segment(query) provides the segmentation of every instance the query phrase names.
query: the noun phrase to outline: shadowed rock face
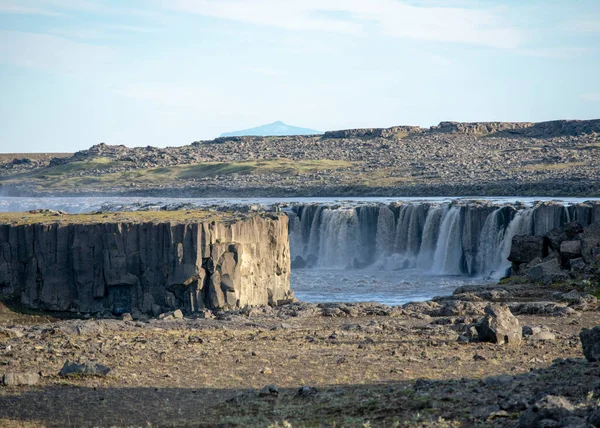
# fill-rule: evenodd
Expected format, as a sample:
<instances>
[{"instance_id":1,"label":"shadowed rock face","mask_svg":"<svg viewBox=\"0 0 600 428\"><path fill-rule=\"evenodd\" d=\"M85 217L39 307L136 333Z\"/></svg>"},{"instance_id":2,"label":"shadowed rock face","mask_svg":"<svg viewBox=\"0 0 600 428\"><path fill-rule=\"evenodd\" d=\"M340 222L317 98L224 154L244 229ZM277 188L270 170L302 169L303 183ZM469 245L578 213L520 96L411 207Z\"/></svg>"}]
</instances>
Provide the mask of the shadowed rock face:
<instances>
[{"instance_id":1,"label":"shadowed rock face","mask_svg":"<svg viewBox=\"0 0 600 428\"><path fill-rule=\"evenodd\" d=\"M0 295L18 295L22 303L32 308L59 311L101 312L107 310L120 314L137 310L146 313L180 308L189 313L209 308L240 307L247 305L275 304L292 296L289 287L290 264L287 219L284 215L272 216L257 216L231 222L185 222L133 223L127 222L80 224L48 224L0 225Z\"/></svg>"}]
</instances>

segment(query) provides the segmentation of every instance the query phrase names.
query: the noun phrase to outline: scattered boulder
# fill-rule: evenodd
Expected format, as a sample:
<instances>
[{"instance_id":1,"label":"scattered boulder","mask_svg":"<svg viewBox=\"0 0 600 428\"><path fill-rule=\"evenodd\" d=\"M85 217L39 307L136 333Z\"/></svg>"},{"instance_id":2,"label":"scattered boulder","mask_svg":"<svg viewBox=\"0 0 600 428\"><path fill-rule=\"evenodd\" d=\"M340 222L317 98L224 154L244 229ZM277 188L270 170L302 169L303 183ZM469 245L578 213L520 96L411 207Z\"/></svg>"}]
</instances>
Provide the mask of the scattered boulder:
<instances>
[{"instance_id":1,"label":"scattered boulder","mask_svg":"<svg viewBox=\"0 0 600 428\"><path fill-rule=\"evenodd\" d=\"M532 406L522 413L519 419L519 427L524 428L532 428L554 426L565 426L556 424L558 422L572 415L574 407L565 397L548 395L538 401ZM545 421L554 421L554 424L550 424Z\"/></svg>"},{"instance_id":2,"label":"scattered boulder","mask_svg":"<svg viewBox=\"0 0 600 428\"><path fill-rule=\"evenodd\" d=\"M86 362L80 364L67 360L62 368L58 374L63 377L83 375L100 376L105 376L112 370L108 367L97 363Z\"/></svg>"},{"instance_id":3,"label":"scattered boulder","mask_svg":"<svg viewBox=\"0 0 600 428\"><path fill-rule=\"evenodd\" d=\"M519 264L524 263L529 263L536 258L543 259L547 254L547 249L544 243L544 237L540 236L517 235L513 237L510 254L508 260Z\"/></svg>"},{"instance_id":4,"label":"scattered boulder","mask_svg":"<svg viewBox=\"0 0 600 428\"><path fill-rule=\"evenodd\" d=\"M552 258L552 259L529 268L526 273L529 278L535 281L545 282L549 282L557 280L566 278L568 276L562 271L560 261L556 258Z\"/></svg>"},{"instance_id":5,"label":"scattered boulder","mask_svg":"<svg viewBox=\"0 0 600 428\"><path fill-rule=\"evenodd\" d=\"M2 383L6 386L22 386L26 385L28 386L35 385L39 382L40 378L40 374L33 372L17 372L13 373L7 373L3 375L2 379Z\"/></svg>"},{"instance_id":6,"label":"scattered boulder","mask_svg":"<svg viewBox=\"0 0 600 428\"><path fill-rule=\"evenodd\" d=\"M581 256L581 251L582 247L581 245L581 241L577 240L570 241L563 241L560 246L560 253L563 257L567 259L571 259L576 258Z\"/></svg>"},{"instance_id":7,"label":"scattered boulder","mask_svg":"<svg viewBox=\"0 0 600 428\"><path fill-rule=\"evenodd\" d=\"M260 398L261 397L276 397L278 396L280 391L278 387L274 385L268 385L261 389L259 393Z\"/></svg>"},{"instance_id":8,"label":"scattered boulder","mask_svg":"<svg viewBox=\"0 0 600 428\"><path fill-rule=\"evenodd\" d=\"M570 259L569 264L571 272L578 273L583 273L587 271L588 270L588 266L583 259L584 258L578 257L580 258Z\"/></svg>"},{"instance_id":9,"label":"scattered boulder","mask_svg":"<svg viewBox=\"0 0 600 428\"><path fill-rule=\"evenodd\" d=\"M318 390L316 388L308 386L303 386L298 389L296 396L301 397L309 397L314 396L318 394Z\"/></svg>"},{"instance_id":10,"label":"scattered boulder","mask_svg":"<svg viewBox=\"0 0 600 428\"><path fill-rule=\"evenodd\" d=\"M582 329L579 336L582 344L583 352L587 360L591 362L598 361L600 360L600 326L596 326L591 329Z\"/></svg>"},{"instance_id":11,"label":"scattered boulder","mask_svg":"<svg viewBox=\"0 0 600 428\"><path fill-rule=\"evenodd\" d=\"M511 312L507 305L501 304L492 304L485 307L485 315L476 325L479 340L483 342L490 342L500 344L519 345L521 342L522 330L518 320Z\"/></svg>"},{"instance_id":12,"label":"scattered boulder","mask_svg":"<svg viewBox=\"0 0 600 428\"><path fill-rule=\"evenodd\" d=\"M532 334L532 335L528 337L532 340L536 341L552 341L556 339L556 335L553 333L549 331L540 331L540 332Z\"/></svg>"},{"instance_id":13,"label":"scattered boulder","mask_svg":"<svg viewBox=\"0 0 600 428\"><path fill-rule=\"evenodd\" d=\"M582 256L585 262L589 264L598 263L600 262L599 255L600 257L600 221L596 221L596 222L589 225L584 228L584 232L581 236L582 252Z\"/></svg>"},{"instance_id":14,"label":"scattered boulder","mask_svg":"<svg viewBox=\"0 0 600 428\"><path fill-rule=\"evenodd\" d=\"M595 221L584 228L580 223L574 222L565 224L548 232L543 236L514 236L509 260L513 262L511 273L515 275L525 275L532 280L546 283L577 278L589 279L596 276L600 279L600 270L596 269L600 262L600 221Z\"/></svg>"},{"instance_id":15,"label":"scattered boulder","mask_svg":"<svg viewBox=\"0 0 600 428\"><path fill-rule=\"evenodd\" d=\"M583 227L580 223L576 222L572 222L566 224L561 227L554 229L550 231L545 235L546 241L551 249L557 251L561 251L562 253L561 247L562 243L566 241L570 241L578 238L583 231Z\"/></svg>"}]
</instances>

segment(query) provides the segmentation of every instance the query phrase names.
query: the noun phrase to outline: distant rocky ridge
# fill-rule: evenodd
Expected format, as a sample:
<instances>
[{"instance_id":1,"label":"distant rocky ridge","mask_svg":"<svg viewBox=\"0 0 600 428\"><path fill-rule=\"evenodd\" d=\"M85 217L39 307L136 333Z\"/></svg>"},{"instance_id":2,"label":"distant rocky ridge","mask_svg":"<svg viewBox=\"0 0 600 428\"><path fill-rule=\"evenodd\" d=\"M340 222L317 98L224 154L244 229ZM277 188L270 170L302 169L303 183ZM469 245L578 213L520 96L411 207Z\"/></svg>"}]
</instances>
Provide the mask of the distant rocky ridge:
<instances>
[{"instance_id":1,"label":"distant rocky ridge","mask_svg":"<svg viewBox=\"0 0 600 428\"><path fill-rule=\"evenodd\" d=\"M498 122L474 123L443 122L430 128L407 126L329 131L321 135L295 136L243 136L223 137L179 147L157 148L153 147L137 148L99 144L68 157L36 162L23 161L0 163L0 192L9 195L28 194L32 195L67 194L78 195L109 194L192 196L450 196L470 195L490 196L513 195L558 196L600 196L600 119L583 121L569 120L534 123L519 122L509 123Z\"/></svg>"},{"instance_id":2,"label":"distant rocky ridge","mask_svg":"<svg viewBox=\"0 0 600 428\"><path fill-rule=\"evenodd\" d=\"M299 135L317 135L322 134L322 132L311 129L287 125L280 121L253 128L238 131L223 133L220 137L247 136L276 136Z\"/></svg>"},{"instance_id":3,"label":"distant rocky ridge","mask_svg":"<svg viewBox=\"0 0 600 428\"><path fill-rule=\"evenodd\" d=\"M479 136L486 136L495 134L536 137L540 138L562 136L574 136L600 132L600 119L595 120L560 120L536 123L530 122L480 122L466 123L445 121L436 126L428 128L423 128L416 126L396 126L388 128L370 128L329 131L324 133L324 138L378 137L391 137L399 134L404 135L415 133L454 133Z\"/></svg>"}]
</instances>

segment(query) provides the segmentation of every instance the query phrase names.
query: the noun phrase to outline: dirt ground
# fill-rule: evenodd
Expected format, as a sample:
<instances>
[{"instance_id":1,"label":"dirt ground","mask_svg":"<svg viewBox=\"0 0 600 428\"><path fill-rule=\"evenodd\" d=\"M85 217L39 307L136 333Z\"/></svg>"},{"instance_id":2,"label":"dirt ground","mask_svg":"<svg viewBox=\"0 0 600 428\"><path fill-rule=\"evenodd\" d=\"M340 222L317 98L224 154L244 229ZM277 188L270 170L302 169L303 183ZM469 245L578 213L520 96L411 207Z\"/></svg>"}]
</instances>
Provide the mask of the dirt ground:
<instances>
[{"instance_id":1,"label":"dirt ground","mask_svg":"<svg viewBox=\"0 0 600 428\"><path fill-rule=\"evenodd\" d=\"M279 309L266 308L243 312L217 314L217 319L147 320L142 321L57 319L44 315L19 314L0 304L0 373L33 372L42 374L38 384L31 386L0 386L0 426L151 426L155 427L210 426L518 426L520 414L545 394L562 395L575 406L575 414L586 418L595 407L600 389L600 365L585 361L578 335L581 330L600 324L600 312L589 308L562 316L518 315L521 326L542 326L555 337L546 340L526 339L518 346L456 341L468 316L439 317L376 305L355 305L351 311L323 309L316 305L298 304ZM107 376L60 377L59 372L66 360L96 362L112 368Z\"/></svg>"}]
</instances>

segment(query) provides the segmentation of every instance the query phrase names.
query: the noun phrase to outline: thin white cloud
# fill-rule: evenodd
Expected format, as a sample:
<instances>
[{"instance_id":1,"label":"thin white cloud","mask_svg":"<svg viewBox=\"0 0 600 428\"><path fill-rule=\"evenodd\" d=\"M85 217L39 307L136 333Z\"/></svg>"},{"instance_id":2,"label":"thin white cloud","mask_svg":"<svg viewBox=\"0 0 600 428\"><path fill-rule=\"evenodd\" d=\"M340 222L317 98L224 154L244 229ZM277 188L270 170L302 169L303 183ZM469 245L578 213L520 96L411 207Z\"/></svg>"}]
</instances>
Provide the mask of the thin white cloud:
<instances>
[{"instance_id":1,"label":"thin white cloud","mask_svg":"<svg viewBox=\"0 0 600 428\"><path fill-rule=\"evenodd\" d=\"M417 7L398 0L319 0L288 1L272 0L258 0L251 2L240 0L158 0L165 8L207 16L256 24L274 26L292 30L310 30L357 34L368 30L373 23L380 31L390 36L435 41L464 43L505 48L517 48L521 43L522 35L519 31L504 23L499 9L483 9L440 7Z\"/></svg>"}]
</instances>

